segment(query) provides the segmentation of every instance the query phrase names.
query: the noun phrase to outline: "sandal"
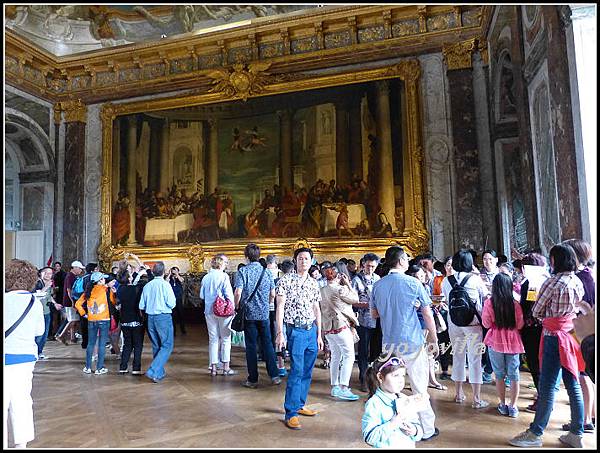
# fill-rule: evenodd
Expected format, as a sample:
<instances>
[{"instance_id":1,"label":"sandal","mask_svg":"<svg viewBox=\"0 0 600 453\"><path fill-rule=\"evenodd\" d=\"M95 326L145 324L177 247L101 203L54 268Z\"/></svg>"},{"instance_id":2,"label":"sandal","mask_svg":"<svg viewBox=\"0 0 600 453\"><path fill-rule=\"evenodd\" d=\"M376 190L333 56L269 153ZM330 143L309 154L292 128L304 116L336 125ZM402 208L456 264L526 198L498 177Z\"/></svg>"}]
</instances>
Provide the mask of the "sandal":
<instances>
[{"instance_id":1,"label":"sandal","mask_svg":"<svg viewBox=\"0 0 600 453\"><path fill-rule=\"evenodd\" d=\"M466 396L464 395L460 396L455 396L455 402L457 403L461 403L465 401L466 400Z\"/></svg>"},{"instance_id":2,"label":"sandal","mask_svg":"<svg viewBox=\"0 0 600 453\"><path fill-rule=\"evenodd\" d=\"M431 388L439 390L444 390L444 391L448 389L448 387L440 383L436 384L430 384L429 383L428 388Z\"/></svg>"},{"instance_id":3,"label":"sandal","mask_svg":"<svg viewBox=\"0 0 600 453\"><path fill-rule=\"evenodd\" d=\"M214 369L211 368L210 373L211 376L217 376L217 370L216 368Z\"/></svg>"},{"instance_id":4,"label":"sandal","mask_svg":"<svg viewBox=\"0 0 600 453\"><path fill-rule=\"evenodd\" d=\"M238 372L230 368L231 369L224 370L222 371L222 375L227 376L237 375L238 373Z\"/></svg>"}]
</instances>

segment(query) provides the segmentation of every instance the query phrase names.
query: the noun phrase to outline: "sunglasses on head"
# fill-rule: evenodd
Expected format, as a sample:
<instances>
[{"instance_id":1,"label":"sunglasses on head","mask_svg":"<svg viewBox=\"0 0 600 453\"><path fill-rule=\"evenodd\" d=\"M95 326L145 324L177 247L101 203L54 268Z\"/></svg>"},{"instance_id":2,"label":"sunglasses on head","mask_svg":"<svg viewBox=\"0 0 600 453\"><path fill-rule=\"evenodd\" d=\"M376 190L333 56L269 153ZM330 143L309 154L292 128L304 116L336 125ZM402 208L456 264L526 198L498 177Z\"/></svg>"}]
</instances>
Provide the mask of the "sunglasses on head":
<instances>
[{"instance_id":1,"label":"sunglasses on head","mask_svg":"<svg viewBox=\"0 0 600 453\"><path fill-rule=\"evenodd\" d=\"M404 366L404 363L400 358L396 357L392 357L386 361L383 365L379 367L379 371L380 371L389 366Z\"/></svg>"}]
</instances>

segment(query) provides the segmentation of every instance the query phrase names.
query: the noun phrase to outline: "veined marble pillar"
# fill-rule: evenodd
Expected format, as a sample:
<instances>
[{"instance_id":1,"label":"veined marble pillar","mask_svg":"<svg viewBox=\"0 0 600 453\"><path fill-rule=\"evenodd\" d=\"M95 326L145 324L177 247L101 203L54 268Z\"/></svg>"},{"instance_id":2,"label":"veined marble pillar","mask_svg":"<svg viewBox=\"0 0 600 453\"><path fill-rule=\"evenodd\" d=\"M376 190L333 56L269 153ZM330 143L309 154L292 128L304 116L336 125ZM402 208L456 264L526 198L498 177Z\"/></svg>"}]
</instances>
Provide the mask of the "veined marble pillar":
<instances>
[{"instance_id":1,"label":"veined marble pillar","mask_svg":"<svg viewBox=\"0 0 600 453\"><path fill-rule=\"evenodd\" d=\"M209 132L209 143L207 159L207 169L205 189L205 194L210 195L218 185L218 175L219 167L218 158L219 160L218 151L218 122L214 118L208 121L210 131Z\"/></svg>"},{"instance_id":2,"label":"veined marble pillar","mask_svg":"<svg viewBox=\"0 0 600 453\"><path fill-rule=\"evenodd\" d=\"M350 182L350 163L351 157L349 153L348 126L348 104L342 101L335 104L336 120L335 126L336 138L336 185L341 188Z\"/></svg>"},{"instance_id":3,"label":"veined marble pillar","mask_svg":"<svg viewBox=\"0 0 600 453\"><path fill-rule=\"evenodd\" d=\"M54 104L54 122L55 130L54 139L55 169L56 180L55 185L54 239L53 254L54 261L59 261L64 262L63 255L63 231L64 209L65 183L64 171L65 159L65 123L61 121L61 116L60 103Z\"/></svg>"},{"instance_id":4,"label":"veined marble pillar","mask_svg":"<svg viewBox=\"0 0 600 453\"><path fill-rule=\"evenodd\" d=\"M377 131L379 179L378 186L378 198L379 204L391 225L394 232L397 228L395 218L394 176L393 171L392 144L390 114L389 87L389 82L384 80L376 83L377 101Z\"/></svg>"},{"instance_id":5,"label":"veined marble pillar","mask_svg":"<svg viewBox=\"0 0 600 453\"><path fill-rule=\"evenodd\" d=\"M289 110L284 110L276 112L280 119L280 165L279 182L282 192L285 193L285 188L293 188L292 152L292 119L293 113Z\"/></svg>"},{"instance_id":6,"label":"veined marble pillar","mask_svg":"<svg viewBox=\"0 0 600 453\"><path fill-rule=\"evenodd\" d=\"M172 175L171 163L172 161L169 148L170 138L170 127L169 120L165 118L162 129L162 144L160 152L161 159L160 172L160 190L163 194L167 193L169 186L170 175Z\"/></svg>"},{"instance_id":7,"label":"veined marble pillar","mask_svg":"<svg viewBox=\"0 0 600 453\"><path fill-rule=\"evenodd\" d=\"M358 176L359 178L363 178L362 136L361 113L361 99L355 99L349 110L349 136L350 158L350 164L351 176L354 175Z\"/></svg>"},{"instance_id":8,"label":"veined marble pillar","mask_svg":"<svg viewBox=\"0 0 600 453\"><path fill-rule=\"evenodd\" d=\"M127 167L128 171L127 176L127 185L130 204L129 203L130 223L130 232L127 244L136 244L135 230L136 214L136 200L137 196L136 191L136 159L137 137L137 123L135 115L132 115L127 118L128 125L127 146L127 151L128 163Z\"/></svg>"}]
</instances>

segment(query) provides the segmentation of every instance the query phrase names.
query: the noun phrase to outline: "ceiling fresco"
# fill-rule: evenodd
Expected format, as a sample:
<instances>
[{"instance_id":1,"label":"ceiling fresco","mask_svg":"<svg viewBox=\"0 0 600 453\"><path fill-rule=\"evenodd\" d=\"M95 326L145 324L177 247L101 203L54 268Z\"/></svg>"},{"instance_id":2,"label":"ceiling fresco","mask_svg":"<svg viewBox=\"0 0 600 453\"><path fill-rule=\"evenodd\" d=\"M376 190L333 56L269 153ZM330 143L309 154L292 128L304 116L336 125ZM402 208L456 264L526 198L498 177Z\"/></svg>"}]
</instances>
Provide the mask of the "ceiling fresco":
<instances>
[{"instance_id":1,"label":"ceiling fresco","mask_svg":"<svg viewBox=\"0 0 600 453\"><path fill-rule=\"evenodd\" d=\"M23 6L11 5L5 6L6 27L29 39L56 56L70 55L88 51L135 43L153 42L189 33L199 33L217 28L232 28L258 18L277 16L320 7L315 5L229 5L35 5Z\"/></svg>"}]
</instances>

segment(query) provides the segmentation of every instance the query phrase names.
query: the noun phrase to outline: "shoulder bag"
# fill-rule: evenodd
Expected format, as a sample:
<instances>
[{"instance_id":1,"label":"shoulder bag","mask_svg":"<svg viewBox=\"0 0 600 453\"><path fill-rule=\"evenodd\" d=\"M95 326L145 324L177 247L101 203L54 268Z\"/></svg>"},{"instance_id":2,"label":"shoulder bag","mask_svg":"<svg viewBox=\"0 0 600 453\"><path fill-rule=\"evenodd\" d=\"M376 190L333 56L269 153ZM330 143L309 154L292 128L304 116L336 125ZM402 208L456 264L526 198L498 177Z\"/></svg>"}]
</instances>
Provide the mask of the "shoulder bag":
<instances>
[{"instance_id":1,"label":"shoulder bag","mask_svg":"<svg viewBox=\"0 0 600 453\"><path fill-rule=\"evenodd\" d=\"M224 298L218 292L216 298L213 304L213 314L218 317L228 317L234 315L235 311L234 302L227 298L223 291Z\"/></svg>"},{"instance_id":2,"label":"shoulder bag","mask_svg":"<svg viewBox=\"0 0 600 453\"><path fill-rule=\"evenodd\" d=\"M232 321L230 329L237 332L243 332L245 327L245 303L240 300L240 305L236 314ZM249 301L253 299L262 280L266 270L264 267L263 270L255 288L248 300Z\"/></svg>"},{"instance_id":3,"label":"shoulder bag","mask_svg":"<svg viewBox=\"0 0 600 453\"><path fill-rule=\"evenodd\" d=\"M33 306L35 299L34 295L32 295L29 303L22 315L16 321L6 332L5 330L5 339L14 331L23 320L29 312Z\"/></svg>"}]
</instances>

